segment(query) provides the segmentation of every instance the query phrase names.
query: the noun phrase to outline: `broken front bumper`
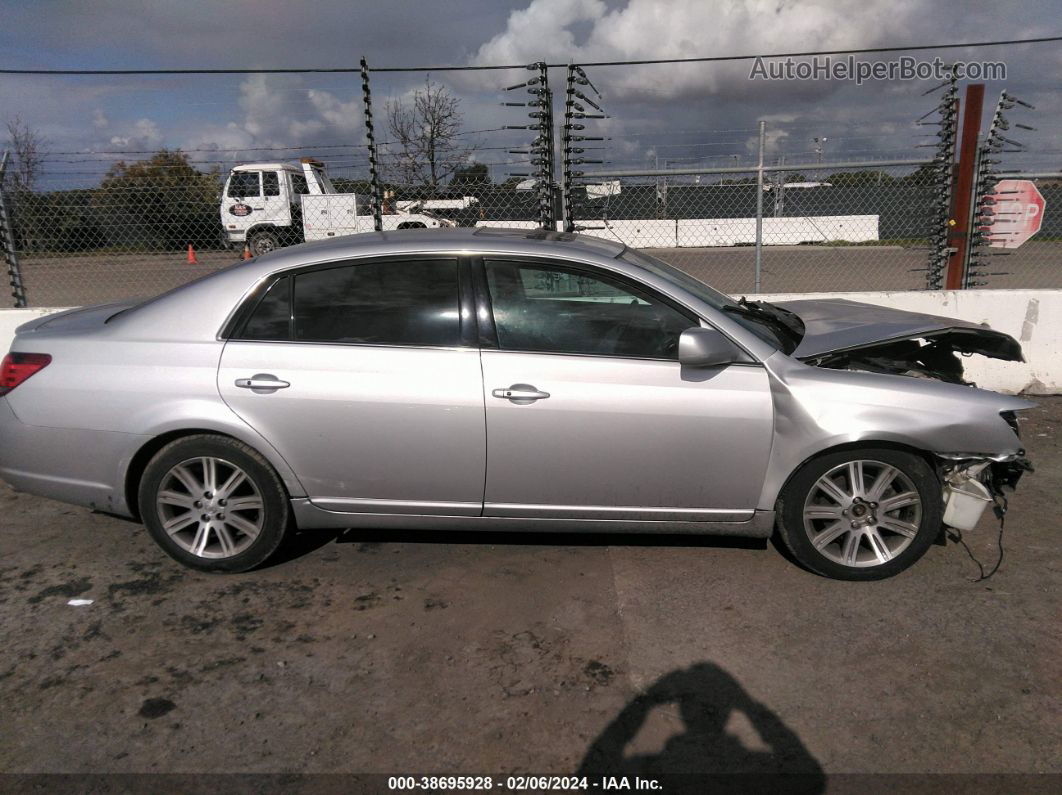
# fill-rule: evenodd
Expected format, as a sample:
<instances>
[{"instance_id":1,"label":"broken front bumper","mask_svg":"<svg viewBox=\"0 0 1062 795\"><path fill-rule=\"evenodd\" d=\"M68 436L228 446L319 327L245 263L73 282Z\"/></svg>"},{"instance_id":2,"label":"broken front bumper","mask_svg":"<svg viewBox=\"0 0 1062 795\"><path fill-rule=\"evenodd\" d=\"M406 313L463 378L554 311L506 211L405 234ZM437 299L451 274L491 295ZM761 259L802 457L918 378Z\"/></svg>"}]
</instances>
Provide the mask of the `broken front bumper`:
<instances>
[{"instance_id":1,"label":"broken front bumper","mask_svg":"<svg viewBox=\"0 0 1062 795\"><path fill-rule=\"evenodd\" d=\"M1026 471L1033 471L1032 465L1022 452L997 459L986 458L974 459L963 457L942 457L947 463L943 471L944 487L944 524L962 530L973 530L985 510L991 503L997 517L1002 519L1007 509L1007 495L1015 489L1018 482Z\"/></svg>"}]
</instances>

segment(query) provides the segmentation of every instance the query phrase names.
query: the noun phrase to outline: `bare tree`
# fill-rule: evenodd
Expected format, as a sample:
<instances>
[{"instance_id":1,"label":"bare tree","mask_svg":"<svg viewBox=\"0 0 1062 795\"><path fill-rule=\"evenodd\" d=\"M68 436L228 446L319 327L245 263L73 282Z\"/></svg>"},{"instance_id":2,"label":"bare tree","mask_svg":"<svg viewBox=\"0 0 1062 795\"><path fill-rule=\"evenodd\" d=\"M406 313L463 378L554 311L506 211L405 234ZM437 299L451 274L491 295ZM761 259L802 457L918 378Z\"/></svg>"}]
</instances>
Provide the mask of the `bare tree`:
<instances>
[{"instance_id":1,"label":"bare tree","mask_svg":"<svg viewBox=\"0 0 1062 795\"><path fill-rule=\"evenodd\" d=\"M436 187L468 162L476 147L461 140L463 115L460 109L460 99L454 96L443 86L427 78L423 89L415 90L410 100L388 100L386 107L388 127L392 138L400 150L395 154L391 169L398 180L407 184L423 184Z\"/></svg>"},{"instance_id":2,"label":"bare tree","mask_svg":"<svg viewBox=\"0 0 1062 795\"><path fill-rule=\"evenodd\" d=\"M10 174L15 189L21 191L31 191L39 174L44 157L43 149L47 141L38 132L27 125L19 115L7 120L8 144L13 156L13 168Z\"/></svg>"}]
</instances>

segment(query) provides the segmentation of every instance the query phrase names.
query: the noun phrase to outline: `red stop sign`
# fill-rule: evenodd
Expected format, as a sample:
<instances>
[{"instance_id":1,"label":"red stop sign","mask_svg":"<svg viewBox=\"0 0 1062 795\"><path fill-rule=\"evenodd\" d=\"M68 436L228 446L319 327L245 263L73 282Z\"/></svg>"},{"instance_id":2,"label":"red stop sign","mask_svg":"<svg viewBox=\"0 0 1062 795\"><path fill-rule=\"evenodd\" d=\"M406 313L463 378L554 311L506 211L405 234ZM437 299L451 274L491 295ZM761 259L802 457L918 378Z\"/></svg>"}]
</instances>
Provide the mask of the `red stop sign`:
<instances>
[{"instance_id":1,"label":"red stop sign","mask_svg":"<svg viewBox=\"0 0 1062 795\"><path fill-rule=\"evenodd\" d=\"M989 208L994 212L993 223L990 229L990 247L1016 249L1039 231L1041 227L1045 205L1045 200L1035 184L1028 180L1007 179L999 181L992 196L996 203Z\"/></svg>"}]
</instances>

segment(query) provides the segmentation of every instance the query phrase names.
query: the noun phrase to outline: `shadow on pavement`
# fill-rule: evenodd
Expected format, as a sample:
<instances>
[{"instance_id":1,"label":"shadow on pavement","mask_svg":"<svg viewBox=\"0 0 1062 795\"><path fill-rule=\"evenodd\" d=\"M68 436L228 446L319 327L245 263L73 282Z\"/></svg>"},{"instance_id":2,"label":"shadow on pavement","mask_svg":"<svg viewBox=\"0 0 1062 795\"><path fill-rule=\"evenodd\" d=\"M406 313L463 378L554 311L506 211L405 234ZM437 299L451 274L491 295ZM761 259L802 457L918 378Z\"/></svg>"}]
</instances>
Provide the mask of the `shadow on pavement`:
<instances>
[{"instance_id":1,"label":"shadow on pavement","mask_svg":"<svg viewBox=\"0 0 1062 795\"><path fill-rule=\"evenodd\" d=\"M731 675L712 663L704 662L668 673L634 698L591 744L577 774L581 776L623 776L632 777L662 781L665 792L694 792L719 791L820 793L826 788L823 770L798 737L771 709L753 699ZM677 711L682 723L682 733L672 734L657 753L628 753L629 748L657 706ZM736 712L743 715L759 739L742 738L731 731Z\"/></svg>"},{"instance_id":2,"label":"shadow on pavement","mask_svg":"<svg viewBox=\"0 0 1062 795\"><path fill-rule=\"evenodd\" d=\"M670 534L609 532L534 532L512 531L439 531L348 529L341 532L336 539L336 543L418 543L563 546L637 546L766 549L767 539L745 537L692 534Z\"/></svg>"}]
</instances>

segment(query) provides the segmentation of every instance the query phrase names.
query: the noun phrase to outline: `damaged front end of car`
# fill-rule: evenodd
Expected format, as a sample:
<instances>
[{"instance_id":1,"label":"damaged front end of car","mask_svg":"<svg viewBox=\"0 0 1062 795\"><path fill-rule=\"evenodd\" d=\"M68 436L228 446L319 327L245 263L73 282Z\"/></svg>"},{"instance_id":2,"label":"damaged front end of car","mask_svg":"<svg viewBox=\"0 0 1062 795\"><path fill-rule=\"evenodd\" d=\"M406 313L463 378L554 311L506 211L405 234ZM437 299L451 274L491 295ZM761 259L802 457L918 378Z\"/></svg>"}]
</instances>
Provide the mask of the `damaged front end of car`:
<instances>
[{"instance_id":1,"label":"damaged front end of car","mask_svg":"<svg viewBox=\"0 0 1062 795\"><path fill-rule=\"evenodd\" d=\"M819 371L848 371L852 379L827 380L845 396L817 415L829 417L829 427L848 443L867 432L928 451L934 458L943 489L944 524L960 531L972 529L990 506L1001 521L1007 509L1007 497L1024 473L1033 469L1021 444L1017 412L1032 405L1022 400L970 388L968 403L954 386L944 389L943 384L977 387L964 373L964 359L975 354L1002 361L1024 362L1021 344L1010 335L970 321L899 310L841 299L807 299L781 303L776 308L795 315L805 327L792 358ZM791 370L782 376L792 386L821 381L823 377ZM908 376L912 382L888 386L877 379L879 375ZM873 405L871 420L865 412L865 404ZM938 390L925 381L943 382ZM816 400L821 401L824 394L816 390Z\"/></svg>"},{"instance_id":2,"label":"damaged front end of car","mask_svg":"<svg viewBox=\"0 0 1062 795\"><path fill-rule=\"evenodd\" d=\"M1035 471L1032 463L1025 455L1025 449L1019 449L1016 453L993 456L983 456L964 454L937 454L944 491L945 508L943 520L945 525L961 530L971 530L980 519L985 509L991 503L996 517L1002 521L1008 509L1008 495L1013 492L1024 473ZM1004 411L1000 414L1020 440L1020 425L1015 411Z\"/></svg>"},{"instance_id":3,"label":"damaged front end of car","mask_svg":"<svg viewBox=\"0 0 1062 795\"><path fill-rule=\"evenodd\" d=\"M954 328L921 334L915 337L878 342L806 358L806 363L821 367L903 375L940 380L944 382L975 386L973 382L965 380L962 358L975 354L1006 361L1024 361L1020 345L1011 336L985 328Z\"/></svg>"}]
</instances>

